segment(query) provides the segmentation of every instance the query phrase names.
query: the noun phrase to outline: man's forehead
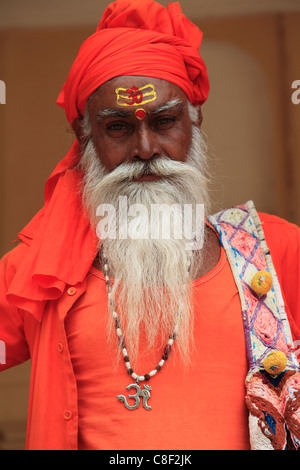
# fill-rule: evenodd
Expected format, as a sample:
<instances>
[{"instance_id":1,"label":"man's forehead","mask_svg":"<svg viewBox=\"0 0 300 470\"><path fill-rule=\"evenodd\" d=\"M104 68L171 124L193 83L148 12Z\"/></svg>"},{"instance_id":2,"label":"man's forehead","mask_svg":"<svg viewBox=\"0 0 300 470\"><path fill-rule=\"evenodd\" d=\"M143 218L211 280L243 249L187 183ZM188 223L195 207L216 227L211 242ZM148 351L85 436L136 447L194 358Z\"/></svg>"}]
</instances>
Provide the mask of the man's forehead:
<instances>
[{"instance_id":1,"label":"man's forehead","mask_svg":"<svg viewBox=\"0 0 300 470\"><path fill-rule=\"evenodd\" d=\"M120 75L109 80L102 84L100 88L106 86L121 86L122 84L126 87L130 87L136 83L140 85L140 87L144 86L150 83L154 83L157 88L164 87L174 86L178 88L179 87L168 80L149 76L126 75Z\"/></svg>"},{"instance_id":2,"label":"man's forehead","mask_svg":"<svg viewBox=\"0 0 300 470\"><path fill-rule=\"evenodd\" d=\"M162 112L162 107L177 107L186 104L187 99L183 91L177 85L165 80L149 77L124 76L120 76L106 82L97 89L89 99L94 102L98 109L103 111L107 109L111 110L114 108L124 111L124 115L134 112L141 107L153 112Z\"/></svg>"}]
</instances>

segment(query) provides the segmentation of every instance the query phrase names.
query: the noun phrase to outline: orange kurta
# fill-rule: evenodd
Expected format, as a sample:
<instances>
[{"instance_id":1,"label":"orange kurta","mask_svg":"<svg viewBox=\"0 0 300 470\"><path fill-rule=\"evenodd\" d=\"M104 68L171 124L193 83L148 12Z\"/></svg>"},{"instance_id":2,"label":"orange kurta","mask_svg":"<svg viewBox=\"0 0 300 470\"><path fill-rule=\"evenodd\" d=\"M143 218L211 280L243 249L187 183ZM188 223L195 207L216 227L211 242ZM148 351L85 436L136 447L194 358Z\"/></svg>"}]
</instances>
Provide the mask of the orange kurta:
<instances>
[{"instance_id":1,"label":"orange kurta","mask_svg":"<svg viewBox=\"0 0 300 470\"><path fill-rule=\"evenodd\" d=\"M204 277L194 282L194 295L196 306L195 336L196 348L191 366L184 369L178 360L175 348L162 370L149 382L153 389L149 403L152 407L151 411L143 410L129 411L115 398L117 394L127 395L125 387L134 381L127 374L123 362L114 368L114 348L108 345L105 330L107 315L107 299L103 274L92 268L84 281L66 288L59 298L45 303L41 323L31 314L8 304L5 294L17 267L28 247L23 243L3 258L0 265L0 339L6 343L6 364L0 364L0 371L31 358L32 371L29 403L27 449L72 449L83 448L116 449L245 449L249 448L247 418L244 402L244 380L247 370L246 356L239 298L224 252L216 267ZM281 285L294 338L299 340L300 312L300 229L275 217L260 214L268 243ZM140 363L134 366L138 374L144 374L154 368L161 356L161 351L153 351L147 357L142 350L139 355Z\"/></svg>"},{"instance_id":2,"label":"orange kurta","mask_svg":"<svg viewBox=\"0 0 300 470\"><path fill-rule=\"evenodd\" d=\"M134 389L127 392L126 386L135 382L128 374L123 360L115 367L115 345L107 345L107 321L105 281L102 273L92 267L88 281L87 292L75 305L66 322L67 337L78 387L79 437L79 447L86 449L249 449L249 442L247 424L247 414L244 397L244 381L247 371L247 363L239 296L223 250L221 258L214 271L194 282L195 309L195 350L192 355L192 365L184 368L176 352L176 341L173 347L173 351L160 372L147 383L152 387L151 397L147 404L152 406L152 411L147 411L140 405L139 410L129 411L115 397L119 394L135 394ZM141 346L137 364L132 364L135 371L141 376L156 367L164 351L160 349L147 354Z\"/></svg>"}]
</instances>

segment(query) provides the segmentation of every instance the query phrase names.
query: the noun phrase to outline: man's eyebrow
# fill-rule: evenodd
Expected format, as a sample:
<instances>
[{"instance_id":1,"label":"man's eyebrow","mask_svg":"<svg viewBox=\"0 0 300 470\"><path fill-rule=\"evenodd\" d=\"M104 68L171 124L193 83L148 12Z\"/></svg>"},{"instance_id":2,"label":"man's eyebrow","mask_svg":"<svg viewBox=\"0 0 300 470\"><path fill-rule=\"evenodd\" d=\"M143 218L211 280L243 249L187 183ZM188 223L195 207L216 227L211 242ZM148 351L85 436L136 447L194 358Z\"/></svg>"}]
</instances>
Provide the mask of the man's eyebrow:
<instances>
[{"instance_id":1,"label":"man's eyebrow","mask_svg":"<svg viewBox=\"0 0 300 470\"><path fill-rule=\"evenodd\" d=\"M129 117L131 116L131 112L126 110L114 108L108 108L97 112L96 118L98 122L99 121L106 118L115 117Z\"/></svg>"},{"instance_id":2,"label":"man's eyebrow","mask_svg":"<svg viewBox=\"0 0 300 470\"><path fill-rule=\"evenodd\" d=\"M107 118L115 117L119 117L124 118L132 116L132 111L116 108L108 108L103 110L98 111L96 117L97 121ZM180 99L175 99L164 103L158 107L149 112L150 114L155 116L164 112L171 111L175 111L183 109L184 105Z\"/></svg>"},{"instance_id":3,"label":"man's eyebrow","mask_svg":"<svg viewBox=\"0 0 300 470\"><path fill-rule=\"evenodd\" d=\"M179 99L175 99L168 102L164 103L160 106L151 111L151 115L157 115L164 112L168 111L172 111L183 110L184 106L183 102Z\"/></svg>"}]
</instances>

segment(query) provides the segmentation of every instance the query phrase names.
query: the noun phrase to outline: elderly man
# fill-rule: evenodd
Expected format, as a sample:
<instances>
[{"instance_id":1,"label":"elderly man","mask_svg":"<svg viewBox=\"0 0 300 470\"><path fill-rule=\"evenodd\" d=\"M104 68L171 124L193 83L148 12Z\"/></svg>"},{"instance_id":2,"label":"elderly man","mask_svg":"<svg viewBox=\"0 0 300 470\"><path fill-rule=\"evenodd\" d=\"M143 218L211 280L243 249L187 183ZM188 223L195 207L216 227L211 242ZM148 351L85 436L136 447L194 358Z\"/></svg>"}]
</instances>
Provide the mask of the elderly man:
<instances>
[{"instance_id":1,"label":"elderly man","mask_svg":"<svg viewBox=\"0 0 300 470\"><path fill-rule=\"evenodd\" d=\"M205 66L198 51L203 33L182 14L178 3L169 4L168 10L151 0L120 0L107 7L95 33L82 45L58 100L74 130L76 139L69 153L59 164L47 182L44 207L19 235L20 243L1 261L0 337L6 346L6 363L0 365L1 370L31 359L32 364L27 441L27 449L275 449L298 448L300 439L299 422L300 378L294 343L299 338L300 308L299 282L300 278L300 232L298 228L276 217L257 213L251 202L210 216L209 177L206 148L200 129L202 119L201 106L206 100L209 86ZM157 206L161 209L154 223L150 217ZM171 227L168 236L164 236L168 216Z\"/></svg>"}]
</instances>

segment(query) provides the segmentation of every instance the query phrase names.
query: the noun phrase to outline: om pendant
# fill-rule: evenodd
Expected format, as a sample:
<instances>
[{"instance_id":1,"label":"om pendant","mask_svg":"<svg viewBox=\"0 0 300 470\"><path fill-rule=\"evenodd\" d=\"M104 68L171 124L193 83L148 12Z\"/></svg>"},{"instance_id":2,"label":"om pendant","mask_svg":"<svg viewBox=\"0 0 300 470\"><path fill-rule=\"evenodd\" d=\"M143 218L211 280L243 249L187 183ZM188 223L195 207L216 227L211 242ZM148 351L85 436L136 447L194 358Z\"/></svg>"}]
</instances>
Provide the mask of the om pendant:
<instances>
[{"instance_id":1,"label":"om pendant","mask_svg":"<svg viewBox=\"0 0 300 470\"><path fill-rule=\"evenodd\" d=\"M146 410L150 410L153 408L152 407L148 405L147 400L151 397L150 392L152 390L151 386L147 385L144 385L144 389L142 390L140 386L136 383L135 384L131 384L125 388L129 391L132 387L136 389L136 394L132 395L128 395L128 398L133 398L136 402L132 405L128 404L126 397L123 395L118 395L117 398L119 401L123 402L125 407L129 410L134 410L139 408L140 402L140 397L142 397L142 405Z\"/></svg>"}]
</instances>

